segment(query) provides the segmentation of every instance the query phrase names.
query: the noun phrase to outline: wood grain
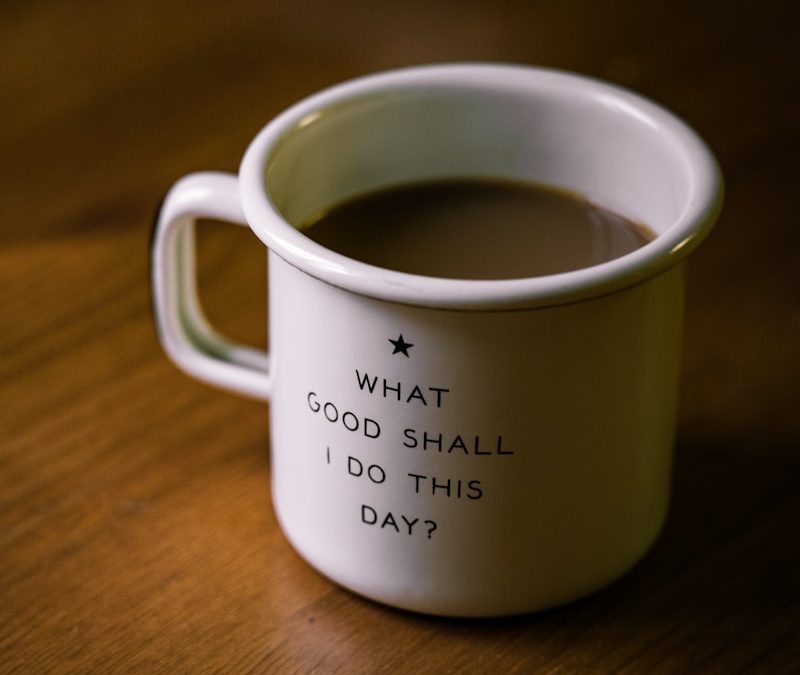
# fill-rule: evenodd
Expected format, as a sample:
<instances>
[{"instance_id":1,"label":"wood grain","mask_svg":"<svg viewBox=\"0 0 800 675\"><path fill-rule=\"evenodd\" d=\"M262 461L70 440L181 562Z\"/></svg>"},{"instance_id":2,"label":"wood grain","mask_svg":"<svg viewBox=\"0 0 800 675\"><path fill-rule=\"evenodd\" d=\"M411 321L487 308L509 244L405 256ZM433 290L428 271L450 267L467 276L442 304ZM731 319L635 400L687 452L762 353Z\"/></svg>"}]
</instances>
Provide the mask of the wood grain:
<instances>
[{"instance_id":1,"label":"wood grain","mask_svg":"<svg viewBox=\"0 0 800 675\"><path fill-rule=\"evenodd\" d=\"M795 27L784 3L516 2L187 2L68 3L44 0L0 5L0 404L0 673L170 673L181 672L342 673L611 673L794 673L800 668L800 490L800 395L800 283L797 264L800 110ZM492 60L542 64L581 71L632 87L680 113L706 137L720 159L727 182L727 202L717 230L692 260L673 508L666 530L648 558L612 588L560 610L500 621L450 621L394 611L354 597L319 577L292 551L278 530L270 505L267 407L206 388L177 372L160 351L151 322L147 268L150 219L163 191L181 174L204 168L234 170L250 137L271 117L298 98L345 78L391 67L444 60ZM264 251L246 230L205 223L201 229L202 293L210 316L227 332L256 345L265 342Z\"/></svg>"}]
</instances>

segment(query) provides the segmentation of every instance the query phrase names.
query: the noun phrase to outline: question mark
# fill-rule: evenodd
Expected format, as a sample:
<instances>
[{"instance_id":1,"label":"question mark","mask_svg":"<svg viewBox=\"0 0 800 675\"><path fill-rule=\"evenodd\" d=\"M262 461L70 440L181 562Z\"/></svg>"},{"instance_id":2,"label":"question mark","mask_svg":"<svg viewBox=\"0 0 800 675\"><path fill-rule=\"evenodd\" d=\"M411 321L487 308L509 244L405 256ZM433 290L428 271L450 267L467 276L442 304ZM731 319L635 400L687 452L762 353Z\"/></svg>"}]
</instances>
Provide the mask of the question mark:
<instances>
[{"instance_id":1,"label":"question mark","mask_svg":"<svg viewBox=\"0 0 800 675\"><path fill-rule=\"evenodd\" d=\"M425 520L424 523L428 523L430 525L429 528L427 536L429 540L430 539L433 531L437 530L437 525L435 521L429 520Z\"/></svg>"}]
</instances>

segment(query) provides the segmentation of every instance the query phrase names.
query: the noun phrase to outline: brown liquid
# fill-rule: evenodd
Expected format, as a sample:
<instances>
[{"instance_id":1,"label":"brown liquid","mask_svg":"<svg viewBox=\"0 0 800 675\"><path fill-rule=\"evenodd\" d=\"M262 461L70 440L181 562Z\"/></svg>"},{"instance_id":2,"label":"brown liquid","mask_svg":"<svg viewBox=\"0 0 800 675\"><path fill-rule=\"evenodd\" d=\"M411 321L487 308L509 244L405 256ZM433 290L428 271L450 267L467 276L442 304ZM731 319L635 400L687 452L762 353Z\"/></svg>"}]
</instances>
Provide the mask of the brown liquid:
<instances>
[{"instance_id":1,"label":"brown liquid","mask_svg":"<svg viewBox=\"0 0 800 675\"><path fill-rule=\"evenodd\" d=\"M371 193L340 204L300 229L314 241L341 254L376 266L421 275L465 279L505 279L547 275L588 267L619 257L648 243L655 236L649 229L595 205L578 195L541 185L481 180L449 180L408 185Z\"/></svg>"}]
</instances>

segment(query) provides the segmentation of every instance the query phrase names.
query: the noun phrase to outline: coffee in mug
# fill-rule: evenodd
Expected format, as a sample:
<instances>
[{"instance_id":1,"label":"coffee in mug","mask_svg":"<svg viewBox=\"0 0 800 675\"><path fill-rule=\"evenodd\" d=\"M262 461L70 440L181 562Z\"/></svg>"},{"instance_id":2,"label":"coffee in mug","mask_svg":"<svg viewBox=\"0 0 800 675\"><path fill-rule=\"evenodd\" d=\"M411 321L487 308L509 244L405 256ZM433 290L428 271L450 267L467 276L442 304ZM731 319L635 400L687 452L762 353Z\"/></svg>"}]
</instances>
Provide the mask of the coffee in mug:
<instances>
[{"instance_id":1,"label":"coffee in mug","mask_svg":"<svg viewBox=\"0 0 800 675\"><path fill-rule=\"evenodd\" d=\"M380 267L412 274L463 279L511 279L562 273L607 262L641 247L656 236L650 229L592 203L584 197L567 191L532 183L461 179L410 184L361 195L333 207L299 229L317 243L348 257Z\"/></svg>"}]
</instances>

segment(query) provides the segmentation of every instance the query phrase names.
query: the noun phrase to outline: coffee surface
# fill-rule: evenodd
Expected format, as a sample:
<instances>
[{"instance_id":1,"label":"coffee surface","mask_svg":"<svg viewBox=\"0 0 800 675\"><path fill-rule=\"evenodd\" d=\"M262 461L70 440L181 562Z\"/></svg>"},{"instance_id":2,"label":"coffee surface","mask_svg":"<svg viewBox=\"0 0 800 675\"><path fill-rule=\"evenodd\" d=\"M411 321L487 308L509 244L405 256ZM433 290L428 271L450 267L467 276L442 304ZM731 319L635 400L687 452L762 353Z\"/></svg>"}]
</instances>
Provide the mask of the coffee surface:
<instances>
[{"instance_id":1,"label":"coffee surface","mask_svg":"<svg viewBox=\"0 0 800 675\"><path fill-rule=\"evenodd\" d=\"M560 273L600 264L628 253L648 243L655 235L646 227L600 207L573 193L536 184L461 179L405 185L367 194L338 205L300 228L310 238L326 247L351 258L385 268L414 274L461 279L512 279Z\"/></svg>"}]
</instances>

